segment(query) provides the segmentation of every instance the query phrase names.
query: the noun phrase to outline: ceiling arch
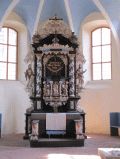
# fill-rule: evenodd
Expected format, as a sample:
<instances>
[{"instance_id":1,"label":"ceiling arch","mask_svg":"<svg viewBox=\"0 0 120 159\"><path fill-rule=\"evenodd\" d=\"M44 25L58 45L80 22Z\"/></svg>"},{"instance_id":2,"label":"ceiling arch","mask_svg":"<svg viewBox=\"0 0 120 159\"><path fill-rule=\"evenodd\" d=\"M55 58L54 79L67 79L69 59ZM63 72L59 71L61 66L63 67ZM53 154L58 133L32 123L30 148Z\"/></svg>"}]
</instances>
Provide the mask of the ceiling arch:
<instances>
[{"instance_id":1,"label":"ceiling arch","mask_svg":"<svg viewBox=\"0 0 120 159\"><path fill-rule=\"evenodd\" d=\"M68 0L19 0L1 0L0 3L0 23L1 27L4 23L4 22L10 13L14 11L15 12L20 16L26 25L31 38L35 32L39 23L47 20L55 15L55 14L64 20L64 22L65 22L70 25L71 29L75 32L76 35L80 35L79 34L80 27L84 19L90 14L94 12L101 12L109 23L113 31L118 37L119 40L120 38L120 15L119 17L120 1L118 0Z\"/></svg>"},{"instance_id":2,"label":"ceiling arch","mask_svg":"<svg viewBox=\"0 0 120 159\"><path fill-rule=\"evenodd\" d=\"M80 0L76 1L76 4L74 0L70 0L69 3L70 1L70 7L73 20L73 23L76 36L77 35L79 35L80 26L85 17L87 16L92 12L94 12L99 11L95 4L92 2L90 1L92 0Z\"/></svg>"},{"instance_id":3,"label":"ceiling arch","mask_svg":"<svg viewBox=\"0 0 120 159\"><path fill-rule=\"evenodd\" d=\"M3 1L5 0L1 0L0 3L0 29L3 24L5 20L11 12L15 6L16 6L19 1L20 0L15 0L17 1L13 0L13 1L9 0Z\"/></svg>"}]
</instances>

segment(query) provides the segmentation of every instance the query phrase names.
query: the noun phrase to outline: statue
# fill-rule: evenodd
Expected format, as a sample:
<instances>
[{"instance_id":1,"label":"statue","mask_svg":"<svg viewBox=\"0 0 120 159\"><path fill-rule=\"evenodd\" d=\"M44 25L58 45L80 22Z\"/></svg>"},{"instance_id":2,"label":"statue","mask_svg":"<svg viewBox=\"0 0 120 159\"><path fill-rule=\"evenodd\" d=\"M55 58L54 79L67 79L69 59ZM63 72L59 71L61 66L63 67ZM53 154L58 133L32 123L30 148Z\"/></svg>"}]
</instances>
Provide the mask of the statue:
<instances>
[{"instance_id":1,"label":"statue","mask_svg":"<svg viewBox=\"0 0 120 159\"><path fill-rule=\"evenodd\" d=\"M68 82L66 81L64 81L61 86L62 97L63 96L67 96L68 94Z\"/></svg>"},{"instance_id":2,"label":"statue","mask_svg":"<svg viewBox=\"0 0 120 159\"><path fill-rule=\"evenodd\" d=\"M77 44L78 43L77 38L74 33L73 31L72 34L70 38L71 42L75 44Z\"/></svg>"},{"instance_id":3,"label":"statue","mask_svg":"<svg viewBox=\"0 0 120 159\"><path fill-rule=\"evenodd\" d=\"M50 96L50 92L51 88L50 87L50 83L48 82L44 82L44 96Z\"/></svg>"},{"instance_id":4,"label":"statue","mask_svg":"<svg viewBox=\"0 0 120 159\"><path fill-rule=\"evenodd\" d=\"M76 74L77 84L79 87L79 89L82 89L83 87L84 80L83 79L83 75L86 71L85 69L83 72L83 69L80 63L79 66L77 70L76 69Z\"/></svg>"},{"instance_id":5,"label":"statue","mask_svg":"<svg viewBox=\"0 0 120 159\"><path fill-rule=\"evenodd\" d=\"M59 96L59 82L54 82L53 87L53 96Z\"/></svg>"},{"instance_id":6,"label":"statue","mask_svg":"<svg viewBox=\"0 0 120 159\"><path fill-rule=\"evenodd\" d=\"M25 73L25 77L27 81L27 86L26 87L28 90L29 92L31 90L32 92L33 87L34 75L31 65L32 64L29 64L27 69Z\"/></svg>"},{"instance_id":7,"label":"statue","mask_svg":"<svg viewBox=\"0 0 120 159\"><path fill-rule=\"evenodd\" d=\"M39 128L39 121L37 120L33 120L31 124L32 124L32 133L30 137L30 140L38 141L38 137L39 133L38 135L39 130L38 132Z\"/></svg>"}]
</instances>

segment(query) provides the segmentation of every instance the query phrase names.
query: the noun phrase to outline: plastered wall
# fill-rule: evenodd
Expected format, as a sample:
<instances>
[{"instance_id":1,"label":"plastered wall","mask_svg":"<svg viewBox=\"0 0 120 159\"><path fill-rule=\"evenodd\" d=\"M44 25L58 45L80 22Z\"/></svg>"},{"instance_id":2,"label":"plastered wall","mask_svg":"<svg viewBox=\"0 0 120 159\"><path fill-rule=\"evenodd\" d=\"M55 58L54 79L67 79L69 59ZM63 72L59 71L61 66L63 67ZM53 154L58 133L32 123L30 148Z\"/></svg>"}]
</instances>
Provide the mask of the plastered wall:
<instances>
[{"instance_id":1,"label":"plastered wall","mask_svg":"<svg viewBox=\"0 0 120 159\"><path fill-rule=\"evenodd\" d=\"M24 23L23 22L15 13L12 13L8 18L4 24L4 26L7 26L12 27L16 29L18 33L18 77L17 81L14 81L0 80L0 113L2 113L2 134L21 133L25 132L24 131L25 123L25 117L24 112L25 114L26 110L30 105L28 94L26 91L25 86L25 80L24 73L27 67L27 65L24 61L25 58L28 52L28 41L27 30Z\"/></svg>"},{"instance_id":2,"label":"plastered wall","mask_svg":"<svg viewBox=\"0 0 120 159\"><path fill-rule=\"evenodd\" d=\"M116 43L116 42L112 33L112 80L92 81L91 78L91 58L90 54L91 50L90 45L91 47L91 41L90 37L91 33L92 30L99 26L105 26L109 27L109 25L104 18L100 14L96 13L87 17L83 23L81 30L81 36L83 53L85 57L86 61L85 66L84 66L87 70L87 71L84 75L85 84L84 88L85 88L81 93L81 101L79 102L79 106L83 108L86 114L86 132L91 133L95 133L108 134L110 133L109 120L109 113L112 112L120 112L120 78L119 61Z\"/></svg>"}]
</instances>

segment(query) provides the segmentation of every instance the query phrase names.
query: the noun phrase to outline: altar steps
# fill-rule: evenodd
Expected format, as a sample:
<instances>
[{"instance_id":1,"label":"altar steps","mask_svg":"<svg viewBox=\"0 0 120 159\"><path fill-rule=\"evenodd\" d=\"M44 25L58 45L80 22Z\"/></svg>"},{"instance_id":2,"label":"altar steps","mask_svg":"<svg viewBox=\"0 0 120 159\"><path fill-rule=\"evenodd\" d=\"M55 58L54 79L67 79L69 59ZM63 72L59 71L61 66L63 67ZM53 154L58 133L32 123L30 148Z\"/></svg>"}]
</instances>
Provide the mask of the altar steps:
<instances>
[{"instance_id":1,"label":"altar steps","mask_svg":"<svg viewBox=\"0 0 120 159\"><path fill-rule=\"evenodd\" d=\"M71 139L67 138L69 139L54 138L42 138L37 141L32 141L34 140L30 141L30 147L79 147L84 146L84 139Z\"/></svg>"}]
</instances>

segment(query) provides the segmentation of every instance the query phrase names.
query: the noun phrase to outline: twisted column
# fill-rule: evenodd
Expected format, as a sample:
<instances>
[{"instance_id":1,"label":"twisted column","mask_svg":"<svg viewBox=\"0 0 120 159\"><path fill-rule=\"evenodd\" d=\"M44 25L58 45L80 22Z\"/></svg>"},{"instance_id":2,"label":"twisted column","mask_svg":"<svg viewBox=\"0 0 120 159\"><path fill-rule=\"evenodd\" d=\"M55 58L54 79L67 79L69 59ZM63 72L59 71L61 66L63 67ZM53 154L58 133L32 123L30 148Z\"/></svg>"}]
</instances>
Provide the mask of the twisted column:
<instances>
[{"instance_id":1,"label":"twisted column","mask_svg":"<svg viewBox=\"0 0 120 159\"><path fill-rule=\"evenodd\" d=\"M69 67L69 95L73 97L74 95L75 97L75 78L74 73L75 75L75 68L74 70L75 64L74 59L74 55L72 55L70 56Z\"/></svg>"},{"instance_id":2,"label":"twisted column","mask_svg":"<svg viewBox=\"0 0 120 159\"><path fill-rule=\"evenodd\" d=\"M36 82L36 96L39 97L41 96L41 84L42 80L41 82L42 76L42 65L41 61L42 63L41 59L41 55L37 55L37 69Z\"/></svg>"}]
</instances>

